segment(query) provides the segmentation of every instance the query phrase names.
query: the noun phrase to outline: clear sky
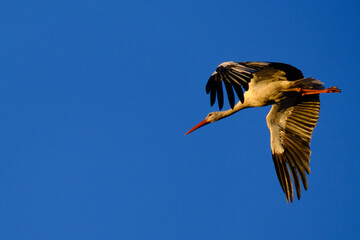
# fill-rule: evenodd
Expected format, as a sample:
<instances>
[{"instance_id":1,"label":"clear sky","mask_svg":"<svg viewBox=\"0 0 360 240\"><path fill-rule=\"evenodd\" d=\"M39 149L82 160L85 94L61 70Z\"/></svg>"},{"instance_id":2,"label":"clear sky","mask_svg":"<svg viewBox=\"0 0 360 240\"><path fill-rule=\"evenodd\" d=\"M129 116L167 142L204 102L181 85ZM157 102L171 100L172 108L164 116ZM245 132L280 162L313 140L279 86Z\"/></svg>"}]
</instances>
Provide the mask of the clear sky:
<instances>
[{"instance_id":1,"label":"clear sky","mask_svg":"<svg viewBox=\"0 0 360 240\"><path fill-rule=\"evenodd\" d=\"M140 1L89 0L27 1L16 0L0 2L0 206L0 239L120 239L129 240L269 239L360 239L360 115L359 111L360 1L267 1L263 0L245 1ZM303 192L301 200L288 205L277 179L270 152L269 134L265 120L269 107L244 110L229 118L202 128L189 135L183 135L216 107L210 107L209 97L205 92L205 84L217 65L225 61L272 61L289 63L301 69L305 76L319 79L329 86L338 86L343 93L323 95L319 121L313 135L309 189Z\"/></svg>"}]
</instances>

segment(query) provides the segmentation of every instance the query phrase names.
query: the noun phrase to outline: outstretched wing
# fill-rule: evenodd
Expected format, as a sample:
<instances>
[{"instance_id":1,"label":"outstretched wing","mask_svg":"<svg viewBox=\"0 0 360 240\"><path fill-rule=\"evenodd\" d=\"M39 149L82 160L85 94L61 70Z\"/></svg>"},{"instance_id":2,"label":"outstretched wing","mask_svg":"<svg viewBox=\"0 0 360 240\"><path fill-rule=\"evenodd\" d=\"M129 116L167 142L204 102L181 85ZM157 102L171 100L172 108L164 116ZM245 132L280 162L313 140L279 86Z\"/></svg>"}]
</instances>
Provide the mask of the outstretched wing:
<instances>
[{"instance_id":1,"label":"outstretched wing","mask_svg":"<svg viewBox=\"0 0 360 240\"><path fill-rule=\"evenodd\" d=\"M222 83L224 83L231 108L234 108L235 102L235 98L233 90L234 89L240 101L244 103L244 89L246 92L249 88L249 84L252 79L256 79L256 81L262 81L266 80L270 81L283 80L295 80L303 78L301 71L290 65L281 63L263 62L225 62L219 65L216 70L209 79L206 86L206 91L210 96L211 107L213 106L217 97L220 110L222 109L224 101Z\"/></svg>"},{"instance_id":2,"label":"outstretched wing","mask_svg":"<svg viewBox=\"0 0 360 240\"><path fill-rule=\"evenodd\" d=\"M218 102L220 110L222 109L223 105L223 94L222 83L224 82L231 107L232 109L235 104L235 100L233 91L233 87L240 101L243 103L244 99L242 87L246 92L249 86L248 84L253 77L252 73L256 72L258 70L246 66L241 63L231 62L224 62L218 66L215 72L210 77L206 86L206 92L210 94L211 107L215 104L216 95L217 93Z\"/></svg>"},{"instance_id":3,"label":"outstretched wing","mask_svg":"<svg viewBox=\"0 0 360 240\"><path fill-rule=\"evenodd\" d=\"M310 142L313 130L316 125L319 115L320 103L319 94L300 97L293 97L274 105L271 109L267 117L267 122L271 136L271 145L272 155L277 175L282 188L285 194L287 201L293 201L294 192L289 170L290 170L297 194L298 199L300 199L301 191L300 178L306 191L308 186L305 172L310 175L310 169L309 165L310 159Z\"/></svg>"}]
</instances>

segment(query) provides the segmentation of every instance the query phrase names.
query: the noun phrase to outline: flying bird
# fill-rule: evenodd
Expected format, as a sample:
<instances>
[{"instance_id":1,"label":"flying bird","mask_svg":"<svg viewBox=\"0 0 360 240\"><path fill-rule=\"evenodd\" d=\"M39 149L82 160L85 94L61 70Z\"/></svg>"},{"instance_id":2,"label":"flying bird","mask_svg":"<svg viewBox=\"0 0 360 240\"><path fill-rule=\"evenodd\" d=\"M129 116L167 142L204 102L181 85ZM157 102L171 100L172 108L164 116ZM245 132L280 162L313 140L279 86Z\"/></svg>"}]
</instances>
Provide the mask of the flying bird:
<instances>
[{"instance_id":1,"label":"flying bird","mask_svg":"<svg viewBox=\"0 0 360 240\"><path fill-rule=\"evenodd\" d=\"M336 87L332 87L325 89L324 84L318 80L313 78L305 78L300 70L288 64L273 62L238 62L229 61L220 64L215 71L210 77L206 85L206 91L210 96L210 102L212 107L217 99L221 111L224 102L223 83L225 87L231 109L223 111L212 112L208 114L206 118L186 133L186 135L195 130L205 125L227 117L245 108L258 107L273 105L266 118L268 127L270 131L271 145L272 156L277 176L288 203L293 202L294 194L293 182L294 183L298 200L301 196L301 189L300 178L304 188L307 191L308 185L306 174L310 174L310 142L313 130L317 123L319 115L320 104L319 93L333 93L342 92ZM233 89L240 100L235 104L235 96Z\"/></svg>"}]
</instances>

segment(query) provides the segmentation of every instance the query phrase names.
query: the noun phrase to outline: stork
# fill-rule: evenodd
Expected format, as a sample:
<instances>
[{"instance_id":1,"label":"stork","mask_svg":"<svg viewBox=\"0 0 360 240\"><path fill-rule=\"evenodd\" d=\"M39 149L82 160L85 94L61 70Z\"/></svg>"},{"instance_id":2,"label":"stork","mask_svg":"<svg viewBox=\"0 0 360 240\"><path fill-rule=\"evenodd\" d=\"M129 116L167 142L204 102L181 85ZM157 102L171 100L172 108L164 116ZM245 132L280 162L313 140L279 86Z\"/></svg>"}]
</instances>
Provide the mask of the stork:
<instances>
[{"instance_id":1,"label":"stork","mask_svg":"<svg viewBox=\"0 0 360 240\"><path fill-rule=\"evenodd\" d=\"M319 93L335 93L342 92L336 87L332 87L325 89L324 84L318 80L313 78L305 78L300 70L288 64L273 62L238 62L228 61L220 64L208 80L206 87L206 91L210 96L210 102L213 107L217 96L219 108L221 110L224 102L223 91L223 82L225 87L231 109L223 111L212 112L208 114L206 118L186 133L185 135L203 126L227 117L245 108L258 107L273 105L266 118L268 127L270 131L272 157L274 164L277 176L288 203L293 202L294 194L293 182L294 183L298 199L300 200L301 194L300 178L305 190L309 189L306 174L310 174L310 142L313 130L317 123L319 115L320 104ZM239 100L235 105L234 89ZM290 172L292 176L291 180Z\"/></svg>"}]
</instances>

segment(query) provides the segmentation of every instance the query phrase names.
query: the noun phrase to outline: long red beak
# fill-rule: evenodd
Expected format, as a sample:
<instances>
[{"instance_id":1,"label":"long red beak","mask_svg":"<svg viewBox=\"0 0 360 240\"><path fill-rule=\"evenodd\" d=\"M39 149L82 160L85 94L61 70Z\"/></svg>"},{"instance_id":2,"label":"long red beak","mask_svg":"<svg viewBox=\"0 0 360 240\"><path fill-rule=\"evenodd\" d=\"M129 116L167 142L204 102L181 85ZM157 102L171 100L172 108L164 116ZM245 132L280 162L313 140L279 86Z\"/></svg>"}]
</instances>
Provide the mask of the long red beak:
<instances>
[{"instance_id":1,"label":"long red beak","mask_svg":"<svg viewBox=\"0 0 360 240\"><path fill-rule=\"evenodd\" d=\"M211 122L208 122L206 119L202 121L195 126L184 135L186 135L205 125L206 125Z\"/></svg>"}]
</instances>

